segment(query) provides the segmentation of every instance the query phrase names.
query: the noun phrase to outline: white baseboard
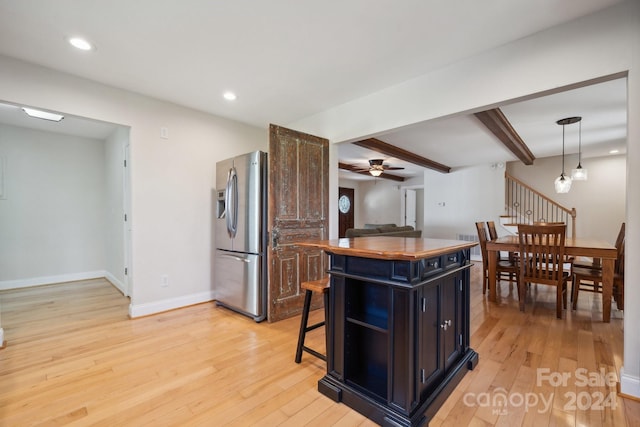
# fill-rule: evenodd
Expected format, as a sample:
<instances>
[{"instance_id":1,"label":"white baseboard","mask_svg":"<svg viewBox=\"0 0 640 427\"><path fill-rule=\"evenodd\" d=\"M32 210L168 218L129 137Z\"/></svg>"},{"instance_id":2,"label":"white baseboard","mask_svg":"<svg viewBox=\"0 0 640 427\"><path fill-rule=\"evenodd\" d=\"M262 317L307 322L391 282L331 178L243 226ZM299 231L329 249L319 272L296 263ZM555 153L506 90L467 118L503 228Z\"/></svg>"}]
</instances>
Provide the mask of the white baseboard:
<instances>
[{"instance_id":1,"label":"white baseboard","mask_svg":"<svg viewBox=\"0 0 640 427\"><path fill-rule=\"evenodd\" d=\"M3 328L0 328L0 349L4 347L5 343L4 338L4 333Z\"/></svg>"},{"instance_id":2,"label":"white baseboard","mask_svg":"<svg viewBox=\"0 0 640 427\"><path fill-rule=\"evenodd\" d=\"M213 291L210 291L177 297L149 303L141 304L130 304L129 309L129 314L130 318L140 317L159 313L171 310L214 300Z\"/></svg>"},{"instance_id":3,"label":"white baseboard","mask_svg":"<svg viewBox=\"0 0 640 427\"><path fill-rule=\"evenodd\" d=\"M634 397L640 399L640 378L631 376L624 373L624 367L621 367L620 374L620 392L628 396Z\"/></svg>"},{"instance_id":4,"label":"white baseboard","mask_svg":"<svg viewBox=\"0 0 640 427\"><path fill-rule=\"evenodd\" d=\"M114 275L106 271L104 277L112 284L125 296L129 296L125 284L114 276Z\"/></svg>"},{"instance_id":5,"label":"white baseboard","mask_svg":"<svg viewBox=\"0 0 640 427\"><path fill-rule=\"evenodd\" d=\"M36 277L32 278L4 281L0 281L0 290L6 290L37 286L59 283L93 279L106 277L106 273L103 269L102 271L96 271L75 273L51 276Z\"/></svg>"}]
</instances>

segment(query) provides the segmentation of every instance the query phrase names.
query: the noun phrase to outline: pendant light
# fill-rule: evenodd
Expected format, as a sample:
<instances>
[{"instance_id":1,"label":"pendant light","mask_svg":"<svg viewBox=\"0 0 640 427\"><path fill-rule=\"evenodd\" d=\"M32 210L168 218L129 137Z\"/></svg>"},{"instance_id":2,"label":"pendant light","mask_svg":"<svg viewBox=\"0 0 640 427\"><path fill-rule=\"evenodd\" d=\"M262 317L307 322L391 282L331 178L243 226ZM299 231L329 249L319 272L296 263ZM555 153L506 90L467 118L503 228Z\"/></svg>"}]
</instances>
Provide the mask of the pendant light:
<instances>
[{"instance_id":1,"label":"pendant light","mask_svg":"<svg viewBox=\"0 0 640 427\"><path fill-rule=\"evenodd\" d=\"M582 119L579 117L571 117L559 120L555 123L562 126L563 131L562 140L562 171L559 177L554 181L556 193L568 193L571 187L572 181L571 177L565 176L564 169L565 145L565 126L568 124L572 124L577 122Z\"/></svg>"},{"instance_id":2,"label":"pendant light","mask_svg":"<svg viewBox=\"0 0 640 427\"><path fill-rule=\"evenodd\" d=\"M581 164L581 120L579 123L579 160L578 164L576 168L572 170L572 180L577 181L587 181L587 169L583 168Z\"/></svg>"}]
</instances>

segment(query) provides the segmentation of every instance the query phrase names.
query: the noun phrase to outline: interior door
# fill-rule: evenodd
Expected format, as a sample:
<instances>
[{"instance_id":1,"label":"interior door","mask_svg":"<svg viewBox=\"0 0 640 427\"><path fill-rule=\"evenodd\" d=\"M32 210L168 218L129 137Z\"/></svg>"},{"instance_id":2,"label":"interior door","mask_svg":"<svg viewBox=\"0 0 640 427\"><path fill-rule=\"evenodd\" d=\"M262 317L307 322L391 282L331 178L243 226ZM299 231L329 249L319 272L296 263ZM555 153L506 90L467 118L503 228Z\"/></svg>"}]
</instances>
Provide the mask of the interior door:
<instances>
[{"instance_id":1,"label":"interior door","mask_svg":"<svg viewBox=\"0 0 640 427\"><path fill-rule=\"evenodd\" d=\"M125 144L124 151L123 187L124 224L124 262L125 266L124 279L124 288L125 296L132 296L132 282L130 278L132 274L131 268L132 264L131 251L131 218L130 175L130 143L127 134L127 140Z\"/></svg>"},{"instance_id":2,"label":"interior door","mask_svg":"<svg viewBox=\"0 0 640 427\"><path fill-rule=\"evenodd\" d=\"M412 189L405 189L405 221L404 225L414 227L414 229L417 229L416 216L416 191Z\"/></svg>"},{"instance_id":3,"label":"interior door","mask_svg":"<svg viewBox=\"0 0 640 427\"><path fill-rule=\"evenodd\" d=\"M306 240L323 240L328 238L328 194L329 144L328 140L270 124L268 228L270 235L268 252L269 264L268 321L272 322L290 317L301 312L303 301L303 295L300 290L300 282L318 279L326 275L327 265L327 257L320 249L296 247L295 242ZM317 308L322 302L319 297L314 304Z\"/></svg>"},{"instance_id":4,"label":"interior door","mask_svg":"<svg viewBox=\"0 0 640 427\"><path fill-rule=\"evenodd\" d=\"M354 189L342 187L339 187L339 196L338 207L339 211L338 215L339 221L339 238L345 237L346 230L354 227Z\"/></svg>"}]
</instances>

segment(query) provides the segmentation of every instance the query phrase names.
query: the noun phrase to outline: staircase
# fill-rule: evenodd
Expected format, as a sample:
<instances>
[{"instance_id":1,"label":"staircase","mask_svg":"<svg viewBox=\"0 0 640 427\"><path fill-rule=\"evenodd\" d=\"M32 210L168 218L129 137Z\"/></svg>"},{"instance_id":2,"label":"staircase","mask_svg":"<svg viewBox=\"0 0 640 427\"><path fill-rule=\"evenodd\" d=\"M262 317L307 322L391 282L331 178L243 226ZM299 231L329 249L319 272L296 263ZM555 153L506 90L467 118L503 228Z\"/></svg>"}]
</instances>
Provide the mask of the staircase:
<instances>
[{"instance_id":1,"label":"staircase","mask_svg":"<svg viewBox=\"0 0 640 427\"><path fill-rule=\"evenodd\" d=\"M576 234L576 212L575 208L567 208L560 205L511 175L505 172L505 214L501 216L500 223L503 227L514 234L517 233L517 224L531 224L535 222L564 222L567 226L567 237L574 237Z\"/></svg>"}]
</instances>

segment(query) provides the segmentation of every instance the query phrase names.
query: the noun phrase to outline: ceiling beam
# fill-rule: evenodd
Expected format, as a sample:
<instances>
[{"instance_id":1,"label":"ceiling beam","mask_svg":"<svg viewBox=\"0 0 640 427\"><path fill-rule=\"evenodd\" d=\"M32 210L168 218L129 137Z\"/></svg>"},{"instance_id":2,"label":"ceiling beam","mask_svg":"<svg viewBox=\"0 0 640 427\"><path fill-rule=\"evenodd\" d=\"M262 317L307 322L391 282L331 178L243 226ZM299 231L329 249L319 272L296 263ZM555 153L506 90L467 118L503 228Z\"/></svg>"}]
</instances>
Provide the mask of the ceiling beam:
<instances>
[{"instance_id":1,"label":"ceiling beam","mask_svg":"<svg viewBox=\"0 0 640 427\"><path fill-rule=\"evenodd\" d=\"M475 113L475 116L484 124L486 128L498 138L508 150L512 152L517 157L526 165L532 165L535 158L525 143L514 129L506 117L499 108Z\"/></svg>"},{"instance_id":2,"label":"ceiling beam","mask_svg":"<svg viewBox=\"0 0 640 427\"><path fill-rule=\"evenodd\" d=\"M405 161L415 164L419 166L445 173L450 173L451 168L447 166L423 157L403 149L374 138L369 138L364 140L353 142L353 144Z\"/></svg>"},{"instance_id":3,"label":"ceiling beam","mask_svg":"<svg viewBox=\"0 0 640 427\"><path fill-rule=\"evenodd\" d=\"M366 170L364 170L360 167L353 165L340 162L338 164L339 169L341 169L356 173L357 173L371 177L374 177ZM381 178L388 179L396 181L402 182L406 179L403 177L391 174L385 171L378 177Z\"/></svg>"}]
</instances>

